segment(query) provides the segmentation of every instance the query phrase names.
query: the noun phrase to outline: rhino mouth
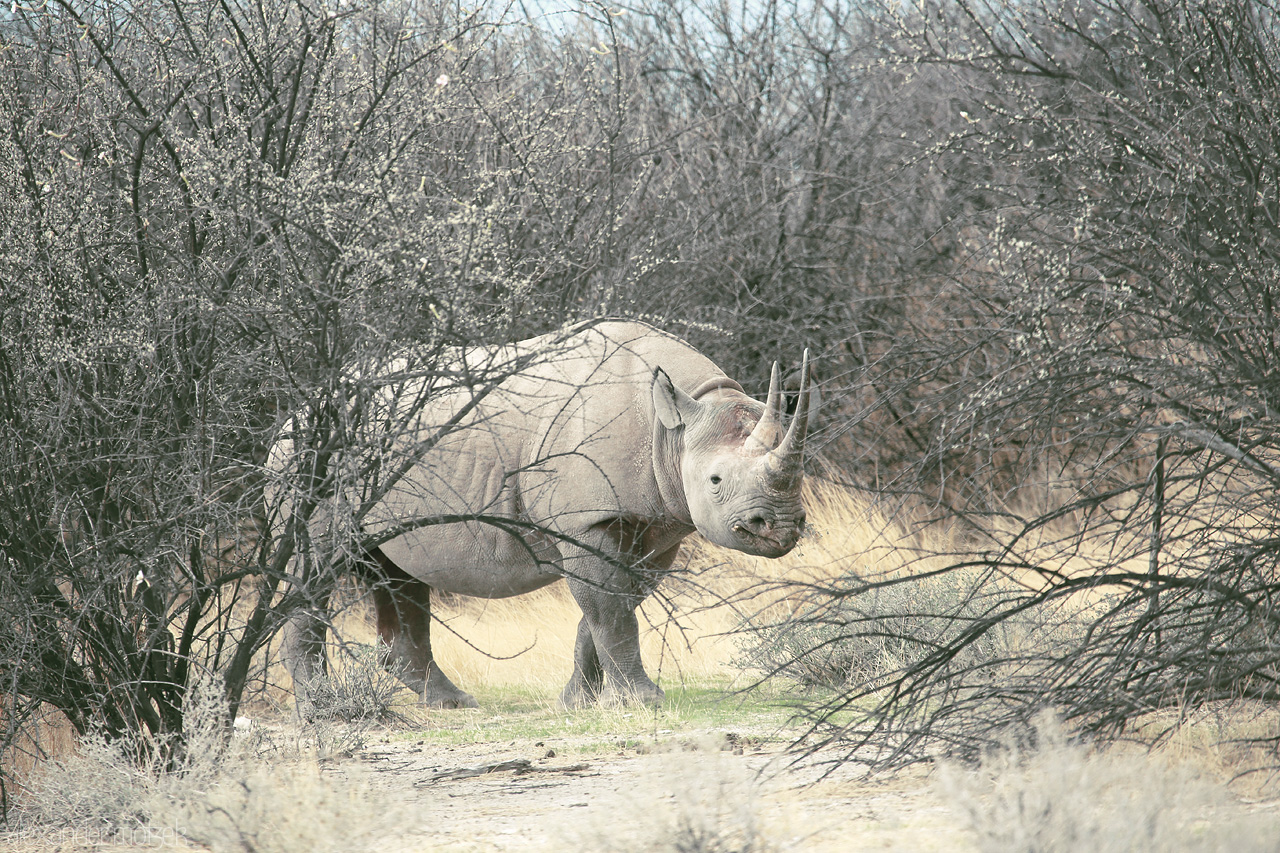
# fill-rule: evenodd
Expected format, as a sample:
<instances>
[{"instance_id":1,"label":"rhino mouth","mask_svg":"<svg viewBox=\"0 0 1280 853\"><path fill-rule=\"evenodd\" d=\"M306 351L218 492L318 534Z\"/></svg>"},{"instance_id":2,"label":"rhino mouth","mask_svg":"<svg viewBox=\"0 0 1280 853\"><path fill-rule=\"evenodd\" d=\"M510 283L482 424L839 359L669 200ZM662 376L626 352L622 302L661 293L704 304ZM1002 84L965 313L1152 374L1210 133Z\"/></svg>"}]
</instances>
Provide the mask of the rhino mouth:
<instances>
[{"instance_id":1,"label":"rhino mouth","mask_svg":"<svg viewBox=\"0 0 1280 853\"><path fill-rule=\"evenodd\" d=\"M779 556L786 553L792 549L798 540L798 531L784 533L780 535L767 535L753 532L741 524L733 524L731 529L742 541L750 546L750 550L755 551L767 556Z\"/></svg>"}]
</instances>

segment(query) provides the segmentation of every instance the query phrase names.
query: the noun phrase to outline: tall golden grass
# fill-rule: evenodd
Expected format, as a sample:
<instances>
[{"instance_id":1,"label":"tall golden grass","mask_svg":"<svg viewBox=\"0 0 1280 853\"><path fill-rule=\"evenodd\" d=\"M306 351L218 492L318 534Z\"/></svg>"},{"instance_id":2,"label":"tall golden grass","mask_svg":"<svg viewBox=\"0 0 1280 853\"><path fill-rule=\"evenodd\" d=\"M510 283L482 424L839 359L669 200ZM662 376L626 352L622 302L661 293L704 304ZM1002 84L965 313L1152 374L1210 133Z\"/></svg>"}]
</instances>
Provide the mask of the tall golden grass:
<instances>
[{"instance_id":1,"label":"tall golden grass","mask_svg":"<svg viewBox=\"0 0 1280 853\"><path fill-rule=\"evenodd\" d=\"M52 756L68 754L74 750L76 743L76 731L66 716L50 706L45 705L36 717L15 728L11 746L0 754L0 777L7 785L16 782L16 790L20 793L22 783L41 762ZM7 730L11 724L7 709L0 705L0 725ZM10 789L7 794L14 795L15 789Z\"/></svg>"}]
</instances>

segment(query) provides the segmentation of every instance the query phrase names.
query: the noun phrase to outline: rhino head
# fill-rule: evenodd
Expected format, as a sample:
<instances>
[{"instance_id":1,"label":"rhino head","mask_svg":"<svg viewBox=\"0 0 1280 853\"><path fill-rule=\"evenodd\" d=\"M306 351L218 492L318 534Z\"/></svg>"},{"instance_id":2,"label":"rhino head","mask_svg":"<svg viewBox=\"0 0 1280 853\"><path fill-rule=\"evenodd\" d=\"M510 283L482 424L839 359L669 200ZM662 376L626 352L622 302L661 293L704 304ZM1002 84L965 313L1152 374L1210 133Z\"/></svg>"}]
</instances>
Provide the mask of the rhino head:
<instances>
[{"instance_id":1,"label":"rhino head","mask_svg":"<svg viewBox=\"0 0 1280 853\"><path fill-rule=\"evenodd\" d=\"M674 385L661 368L654 372L652 395L658 427L668 433L668 444L679 448L678 466L689 516L700 534L716 544L758 556L779 557L792 550L804 529L805 513L801 500L804 446L811 405L808 354L805 350L797 411L784 433L785 399L781 392L779 368L774 363L767 401L761 414L759 403L741 394L722 395L722 400L699 401Z\"/></svg>"}]
</instances>

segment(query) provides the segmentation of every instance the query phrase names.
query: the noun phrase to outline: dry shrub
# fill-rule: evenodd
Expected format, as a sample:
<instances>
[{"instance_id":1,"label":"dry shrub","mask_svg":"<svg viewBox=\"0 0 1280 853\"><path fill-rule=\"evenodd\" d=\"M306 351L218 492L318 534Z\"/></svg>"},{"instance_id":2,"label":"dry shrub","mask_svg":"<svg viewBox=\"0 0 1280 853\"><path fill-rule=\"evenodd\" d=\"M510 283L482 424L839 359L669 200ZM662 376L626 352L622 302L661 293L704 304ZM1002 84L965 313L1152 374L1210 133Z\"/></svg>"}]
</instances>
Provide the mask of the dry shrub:
<instances>
[{"instance_id":1,"label":"dry shrub","mask_svg":"<svg viewBox=\"0 0 1280 853\"><path fill-rule=\"evenodd\" d=\"M138 765L124 745L107 741L98 734L83 738L74 752L38 766L30 778L17 808L15 825L22 834L33 835L46 831L70 830L107 837L131 832L148 824L150 819L150 804L157 785L157 778L150 768Z\"/></svg>"},{"instance_id":2,"label":"dry shrub","mask_svg":"<svg viewBox=\"0 0 1280 853\"><path fill-rule=\"evenodd\" d=\"M992 853L1052 853L1056 851L1231 851L1237 853L1274 850L1280 820L1274 812L1251 812L1230 796L1226 786L1197 772L1189 764L1174 764L1153 754L1096 749L1070 738L1052 715L1042 714L1031 728L1007 737L1002 747L986 753L976 769L945 762L939 766L938 785L945 796L965 815L978 837L980 849Z\"/></svg>"},{"instance_id":3,"label":"dry shrub","mask_svg":"<svg viewBox=\"0 0 1280 853\"><path fill-rule=\"evenodd\" d=\"M276 747L265 761L253 739L223 743L224 708L217 689L202 686L191 695L185 715L189 725L186 747L166 767L160 757L167 752L137 736L110 740L96 735L83 738L73 753L44 763L35 770L14 814L11 839L74 839L123 843L144 842L169 844L181 837L215 851L348 851L367 847L397 819L395 812L372 800L362 785L323 777L313 754Z\"/></svg>"},{"instance_id":4,"label":"dry shrub","mask_svg":"<svg viewBox=\"0 0 1280 853\"><path fill-rule=\"evenodd\" d=\"M862 594L817 599L798 607L784 619L752 621L743 635L740 665L771 675L784 675L807 686L839 689L851 685L869 686L884 682L916 666L938 649L953 645L959 650L944 665L957 670L989 669L1008 659L1032 638L1047 636L1044 626L1031 619L1003 619L967 642L961 640L995 613L1009 594L985 572L968 571L929 576L905 583L867 589ZM861 585L856 575L836 580L855 591Z\"/></svg>"},{"instance_id":5,"label":"dry shrub","mask_svg":"<svg viewBox=\"0 0 1280 853\"><path fill-rule=\"evenodd\" d=\"M396 816L381 799L375 799L363 785L344 779L326 779L314 761L299 760L280 763L255 762L226 768L206 791L180 790L153 806L153 823L173 826L182 836L217 853L306 851L343 853L354 850L373 848Z\"/></svg>"},{"instance_id":6,"label":"dry shrub","mask_svg":"<svg viewBox=\"0 0 1280 853\"><path fill-rule=\"evenodd\" d=\"M394 701L402 686L394 670L387 668L385 647L375 644L345 643L339 656L325 673L312 679L307 690L309 705L309 720L333 720L356 723L388 720L395 718Z\"/></svg>"},{"instance_id":7,"label":"dry shrub","mask_svg":"<svg viewBox=\"0 0 1280 853\"><path fill-rule=\"evenodd\" d=\"M139 734L110 739L97 733L85 736L67 753L36 766L22 795L15 816L15 826L27 833L50 829L67 829L105 837L138 831L150 824L157 805L166 798L187 796L209 784L221 772L223 753L222 733L223 705L217 688L202 682L188 697L185 747L175 752L154 737Z\"/></svg>"},{"instance_id":8,"label":"dry shrub","mask_svg":"<svg viewBox=\"0 0 1280 853\"><path fill-rule=\"evenodd\" d=\"M602 853L764 853L780 849L759 817L759 779L742 766L731 763L715 752L681 752L656 757L615 808L601 808L596 819L566 826L562 848Z\"/></svg>"}]
</instances>

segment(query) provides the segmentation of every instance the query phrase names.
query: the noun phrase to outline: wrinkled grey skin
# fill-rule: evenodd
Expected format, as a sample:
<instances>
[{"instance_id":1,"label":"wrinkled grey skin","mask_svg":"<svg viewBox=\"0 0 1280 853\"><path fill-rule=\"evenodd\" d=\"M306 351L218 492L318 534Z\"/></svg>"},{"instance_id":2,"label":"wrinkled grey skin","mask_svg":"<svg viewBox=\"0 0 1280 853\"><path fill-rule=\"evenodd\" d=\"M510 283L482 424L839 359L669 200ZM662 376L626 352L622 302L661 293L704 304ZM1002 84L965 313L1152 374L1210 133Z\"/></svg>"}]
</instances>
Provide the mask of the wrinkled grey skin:
<instances>
[{"instance_id":1,"label":"wrinkled grey skin","mask_svg":"<svg viewBox=\"0 0 1280 853\"><path fill-rule=\"evenodd\" d=\"M366 535L393 532L408 519L470 513L515 521L520 527L474 522L427 525L395 536L367 555L382 581L374 588L380 633L403 680L434 707L475 707L474 697L455 686L432 659L429 634L430 590L497 599L529 592L564 577L583 614L577 630L573 674L560 699L570 708L602 700L659 702L664 694L641 666L636 609L671 566L681 540L696 530L714 543L751 554L778 558L794 547L806 523L801 498L803 446L810 405L807 353L796 416L784 434L785 404L774 365L769 402L762 406L710 361L678 338L636 322L603 322L569 334L548 335L495 351L468 353L469 362L546 351L547 355L499 384L462 420L463 426L426 453L363 521ZM323 649L323 622L304 612L287 630L286 655L297 684L305 684ZM446 421L473 397L469 391L455 391L433 398L418 418L424 431ZM286 439L272 452L279 460L291 452Z\"/></svg>"}]
</instances>

